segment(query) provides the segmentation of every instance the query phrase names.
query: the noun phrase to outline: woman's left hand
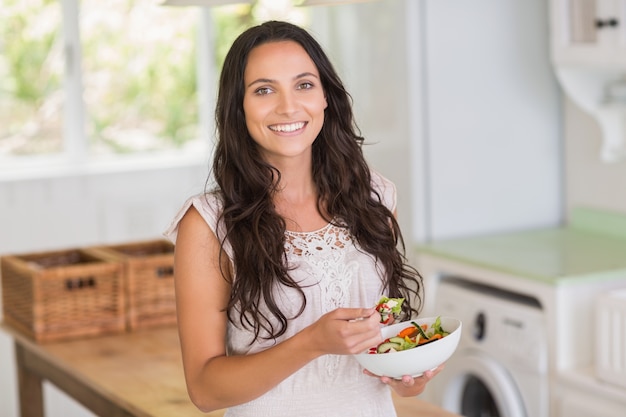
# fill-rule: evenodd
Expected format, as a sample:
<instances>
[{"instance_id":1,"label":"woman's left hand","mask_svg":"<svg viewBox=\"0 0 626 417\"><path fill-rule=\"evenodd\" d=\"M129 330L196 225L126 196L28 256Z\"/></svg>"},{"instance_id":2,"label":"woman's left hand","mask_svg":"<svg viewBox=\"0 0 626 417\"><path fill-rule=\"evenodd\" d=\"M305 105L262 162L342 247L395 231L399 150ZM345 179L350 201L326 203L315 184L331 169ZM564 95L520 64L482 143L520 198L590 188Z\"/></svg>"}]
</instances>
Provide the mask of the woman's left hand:
<instances>
[{"instance_id":1,"label":"woman's left hand","mask_svg":"<svg viewBox=\"0 0 626 417\"><path fill-rule=\"evenodd\" d=\"M391 387L399 396L404 397L416 396L420 394L424 391L426 384L444 368L444 363L433 370L426 371L424 374L418 377L414 378L408 375L403 376L401 380L397 380L386 376L378 376L366 370L362 371L367 375L379 378L381 382Z\"/></svg>"}]
</instances>

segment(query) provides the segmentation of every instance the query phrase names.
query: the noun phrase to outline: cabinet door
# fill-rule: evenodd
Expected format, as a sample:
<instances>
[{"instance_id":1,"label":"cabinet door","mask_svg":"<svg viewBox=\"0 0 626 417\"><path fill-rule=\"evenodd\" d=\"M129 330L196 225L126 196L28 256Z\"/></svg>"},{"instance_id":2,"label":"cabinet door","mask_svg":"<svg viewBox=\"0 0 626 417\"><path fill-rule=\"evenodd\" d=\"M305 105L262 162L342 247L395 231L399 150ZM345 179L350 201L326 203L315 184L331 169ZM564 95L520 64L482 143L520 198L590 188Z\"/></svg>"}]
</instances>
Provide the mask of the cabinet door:
<instances>
[{"instance_id":1,"label":"cabinet door","mask_svg":"<svg viewBox=\"0 0 626 417\"><path fill-rule=\"evenodd\" d=\"M624 405L606 400L597 396L585 395L584 393L576 391L577 392L571 392L559 399L559 404L558 417L590 417L594 416L603 417L624 417Z\"/></svg>"},{"instance_id":2,"label":"cabinet door","mask_svg":"<svg viewBox=\"0 0 626 417\"><path fill-rule=\"evenodd\" d=\"M607 68L626 68L626 0L552 0L552 44L554 60L558 64L568 64Z\"/></svg>"}]
</instances>

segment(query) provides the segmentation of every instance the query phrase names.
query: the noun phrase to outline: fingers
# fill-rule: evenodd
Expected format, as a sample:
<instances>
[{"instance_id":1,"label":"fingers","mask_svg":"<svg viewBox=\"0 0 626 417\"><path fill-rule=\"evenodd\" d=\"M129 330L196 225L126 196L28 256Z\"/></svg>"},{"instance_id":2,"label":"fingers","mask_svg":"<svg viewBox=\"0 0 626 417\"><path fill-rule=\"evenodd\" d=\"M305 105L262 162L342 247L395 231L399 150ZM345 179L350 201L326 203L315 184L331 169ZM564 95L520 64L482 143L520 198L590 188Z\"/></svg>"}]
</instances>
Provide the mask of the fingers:
<instances>
[{"instance_id":1,"label":"fingers","mask_svg":"<svg viewBox=\"0 0 626 417\"><path fill-rule=\"evenodd\" d=\"M415 378L406 375L402 377L401 381L403 385L407 387L413 387L411 386L415 385ZM427 378L430 379L430 378L431 377Z\"/></svg>"},{"instance_id":2,"label":"fingers","mask_svg":"<svg viewBox=\"0 0 626 417\"><path fill-rule=\"evenodd\" d=\"M381 382L389 386L394 389L395 392L401 396L415 396L421 394L426 387L427 383L431 380L444 368L444 363L436 368L425 372L420 376L415 378L405 374L401 379L395 379L385 376L378 376L366 370L362 371L367 375L379 378Z\"/></svg>"},{"instance_id":3,"label":"fingers","mask_svg":"<svg viewBox=\"0 0 626 417\"><path fill-rule=\"evenodd\" d=\"M338 308L331 313L335 319L341 320L354 321L358 321L369 318L375 313L375 308Z\"/></svg>"},{"instance_id":4,"label":"fingers","mask_svg":"<svg viewBox=\"0 0 626 417\"><path fill-rule=\"evenodd\" d=\"M324 315L309 327L307 331L309 338L317 350L324 353L341 354L355 354L364 352L369 348L376 345L382 341L382 336L374 308L338 308Z\"/></svg>"},{"instance_id":5,"label":"fingers","mask_svg":"<svg viewBox=\"0 0 626 417\"><path fill-rule=\"evenodd\" d=\"M403 385L407 387L412 387L417 383L425 385L437 375L443 368L445 364L443 364L432 370L428 370L418 377L412 377L408 375L404 375L400 380ZM398 380L392 380L397 381Z\"/></svg>"},{"instance_id":6,"label":"fingers","mask_svg":"<svg viewBox=\"0 0 626 417\"><path fill-rule=\"evenodd\" d=\"M378 345L383 340L378 321L368 318L355 321L352 320L344 321L339 332L341 334L345 344L351 354L362 353L370 348Z\"/></svg>"},{"instance_id":7,"label":"fingers","mask_svg":"<svg viewBox=\"0 0 626 417\"><path fill-rule=\"evenodd\" d=\"M430 379L442 371L445 367L445 363L443 363L436 368L432 370L427 371L423 374L429 376Z\"/></svg>"},{"instance_id":8,"label":"fingers","mask_svg":"<svg viewBox=\"0 0 626 417\"><path fill-rule=\"evenodd\" d=\"M401 396L413 396L421 394L432 377L432 375L428 375L424 374L424 375L414 378L408 375L405 375L399 380L387 377L380 377L381 382L391 387L397 393Z\"/></svg>"}]
</instances>

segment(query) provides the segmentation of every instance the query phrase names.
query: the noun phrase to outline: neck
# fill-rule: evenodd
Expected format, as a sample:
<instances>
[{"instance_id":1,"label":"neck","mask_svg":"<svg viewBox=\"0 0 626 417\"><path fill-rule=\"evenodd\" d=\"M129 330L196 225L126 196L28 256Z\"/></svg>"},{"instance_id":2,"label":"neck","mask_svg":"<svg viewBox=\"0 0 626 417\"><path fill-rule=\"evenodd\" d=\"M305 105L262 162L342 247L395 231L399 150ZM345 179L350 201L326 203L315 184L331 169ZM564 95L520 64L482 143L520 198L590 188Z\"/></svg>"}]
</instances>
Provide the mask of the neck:
<instances>
[{"instance_id":1,"label":"neck","mask_svg":"<svg viewBox=\"0 0 626 417\"><path fill-rule=\"evenodd\" d=\"M281 175L277 198L286 201L291 204L306 201L312 197L316 199L316 188L313 181L312 172L311 160L294 159L292 160L284 160L279 164L275 164Z\"/></svg>"}]
</instances>

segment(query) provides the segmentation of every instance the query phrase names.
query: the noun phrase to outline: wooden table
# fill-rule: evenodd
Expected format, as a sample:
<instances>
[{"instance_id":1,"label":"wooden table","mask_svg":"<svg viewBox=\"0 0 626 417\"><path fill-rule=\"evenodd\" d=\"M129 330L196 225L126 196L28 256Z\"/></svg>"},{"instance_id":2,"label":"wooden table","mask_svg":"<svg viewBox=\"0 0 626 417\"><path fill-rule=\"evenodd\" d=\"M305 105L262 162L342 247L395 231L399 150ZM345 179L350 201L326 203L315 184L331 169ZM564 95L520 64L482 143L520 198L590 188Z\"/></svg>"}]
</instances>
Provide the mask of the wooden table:
<instances>
[{"instance_id":1,"label":"wooden table","mask_svg":"<svg viewBox=\"0 0 626 417\"><path fill-rule=\"evenodd\" d=\"M21 417L44 417L42 381L46 379L97 415L104 417L220 417L224 414L223 410L206 414L199 411L189 400L185 385L176 328L161 328L107 336L44 344L38 344L4 324L2 328L14 337ZM458 417L416 398L404 398L394 397L399 417Z\"/></svg>"}]
</instances>

